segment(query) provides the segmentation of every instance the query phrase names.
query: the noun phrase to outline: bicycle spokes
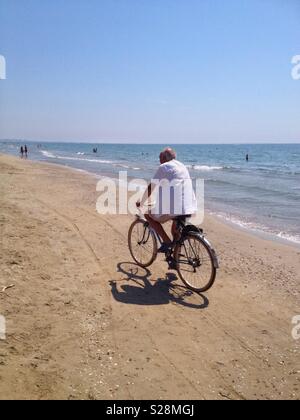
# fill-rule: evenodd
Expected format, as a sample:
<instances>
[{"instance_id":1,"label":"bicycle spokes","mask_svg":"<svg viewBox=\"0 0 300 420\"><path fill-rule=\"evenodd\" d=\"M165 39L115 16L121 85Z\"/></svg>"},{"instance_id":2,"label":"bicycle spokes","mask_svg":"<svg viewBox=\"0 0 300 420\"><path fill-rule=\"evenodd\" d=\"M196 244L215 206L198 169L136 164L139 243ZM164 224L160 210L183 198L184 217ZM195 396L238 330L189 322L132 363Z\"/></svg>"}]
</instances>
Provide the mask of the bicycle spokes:
<instances>
[{"instance_id":1,"label":"bicycle spokes","mask_svg":"<svg viewBox=\"0 0 300 420\"><path fill-rule=\"evenodd\" d=\"M152 264L156 257L157 253L157 246L156 237L150 229L148 224L143 221L138 219L131 225L128 236L128 243L131 254L136 263L141 266L146 267Z\"/></svg>"},{"instance_id":2,"label":"bicycle spokes","mask_svg":"<svg viewBox=\"0 0 300 420\"><path fill-rule=\"evenodd\" d=\"M215 278L215 269L213 265L213 261L209 250L200 237L198 235L194 236L189 236L185 238L183 242L179 245L175 251L175 257L177 264L178 273L186 285L194 290L201 291L207 290L212 284Z\"/></svg>"}]
</instances>

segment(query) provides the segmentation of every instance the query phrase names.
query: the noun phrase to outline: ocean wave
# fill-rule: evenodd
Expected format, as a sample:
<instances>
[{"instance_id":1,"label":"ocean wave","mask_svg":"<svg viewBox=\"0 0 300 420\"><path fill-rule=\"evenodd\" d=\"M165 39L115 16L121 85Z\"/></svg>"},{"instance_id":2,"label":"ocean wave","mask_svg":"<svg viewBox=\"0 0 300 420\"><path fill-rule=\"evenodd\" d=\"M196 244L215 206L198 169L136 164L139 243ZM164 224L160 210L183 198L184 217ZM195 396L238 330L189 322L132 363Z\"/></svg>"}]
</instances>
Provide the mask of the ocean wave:
<instances>
[{"instance_id":1,"label":"ocean wave","mask_svg":"<svg viewBox=\"0 0 300 420\"><path fill-rule=\"evenodd\" d=\"M253 168L254 173L256 171L262 172L264 174L277 175L275 176L280 175L291 176L300 175L300 173L299 169L294 169L294 170L288 167L286 167L280 166L282 167L272 168L261 167Z\"/></svg>"},{"instance_id":2,"label":"ocean wave","mask_svg":"<svg viewBox=\"0 0 300 420\"><path fill-rule=\"evenodd\" d=\"M46 157L55 159L68 160L75 161L90 162L97 163L112 164L116 163L116 162L108 160L93 159L89 159L76 157L62 156L54 155L53 153L46 151L41 151L42 154Z\"/></svg>"},{"instance_id":3,"label":"ocean wave","mask_svg":"<svg viewBox=\"0 0 300 420\"><path fill-rule=\"evenodd\" d=\"M41 151L41 152L45 157L53 159L68 160L73 161L77 161L94 163L107 164L112 165L117 167L121 167L125 169L141 170L141 168L137 167L132 167L127 165L121 164L116 161L99 159L92 159L76 157L64 156L59 156L47 151ZM81 154L79 151L77 154Z\"/></svg>"},{"instance_id":4,"label":"ocean wave","mask_svg":"<svg viewBox=\"0 0 300 420\"><path fill-rule=\"evenodd\" d=\"M238 189L240 192L245 191L243 192L259 193L260 195L256 197L261 200L261 194L263 194L267 197L267 195L271 196L272 195L276 195L280 197L287 197L293 200L299 201L299 193L296 193L297 190L300 190L300 187L295 187L291 189L296 192L293 193L286 190L281 189L281 190L264 186L263 184L251 185L244 184L228 180L228 181L217 179L209 179L205 181L208 184L212 184L216 186L231 187Z\"/></svg>"},{"instance_id":5,"label":"ocean wave","mask_svg":"<svg viewBox=\"0 0 300 420\"><path fill-rule=\"evenodd\" d=\"M199 165L187 165L187 168L200 171L208 171L221 170L225 168L222 166L217 166Z\"/></svg>"},{"instance_id":6,"label":"ocean wave","mask_svg":"<svg viewBox=\"0 0 300 420\"><path fill-rule=\"evenodd\" d=\"M210 212L214 215L220 218L241 228L263 234L273 235L273 237L277 237L293 243L300 244L300 235L293 235L286 232L275 232L267 227L258 223L250 222L229 214Z\"/></svg>"},{"instance_id":7,"label":"ocean wave","mask_svg":"<svg viewBox=\"0 0 300 420\"><path fill-rule=\"evenodd\" d=\"M277 236L282 239L295 243L300 244L300 236L296 236L289 234L285 232L280 232Z\"/></svg>"},{"instance_id":8,"label":"ocean wave","mask_svg":"<svg viewBox=\"0 0 300 420\"><path fill-rule=\"evenodd\" d=\"M52 158L56 158L56 156L50 152L46 151L41 151L41 152L45 157Z\"/></svg>"},{"instance_id":9,"label":"ocean wave","mask_svg":"<svg viewBox=\"0 0 300 420\"><path fill-rule=\"evenodd\" d=\"M122 164L116 163L118 164L114 164L114 166L119 167L126 169L139 170L141 170L141 168L137 167L133 167L128 165Z\"/></svg>"},{"instance_id":10,"label":"ocean wave","mask_svg":"<svg viewBox=\"0 0 300 420\"><path fill-rule=\"evenodd\" d=\"M206 165L188 164L186 168L190 169L205 172L214 171L218 171L222 170L234 173L260 173L266 176L276 176L280 175L287 176L300 176L300 170L297 168L291 168L287 165L278 167L264 167L256 166L258 167L241 166L235 165L237 166L230 166L222 165L224 166L214 165Z\"/></svg>"},{"instance_id":11,"label":"ocean wave","mask_svg":"<svg viewBox=\"0 0 300 420\"><path fill-rule=\"evenodd\" d=\"M226 221L234 224L239 226L240 227L249 229L254 230L260 230L264 231L265 227L256 223L246 221L236 217L237 216L234 216L222 213L215 213L213 212L211 213L222 219Z\"/></svg>"},{"instance_id":12,"label":"ocean wave","mask_svg":"<svg viewBox=\"0 0 300 420\"><path fill-rule=\"evenodd\" d=\"M112 164L116 163L116 162L108 160L94 159L76 158L70 157L56 156L56 158L64 160L82 161L83 162L99 163L106 164Z\"/></svg>"}]
</instances>

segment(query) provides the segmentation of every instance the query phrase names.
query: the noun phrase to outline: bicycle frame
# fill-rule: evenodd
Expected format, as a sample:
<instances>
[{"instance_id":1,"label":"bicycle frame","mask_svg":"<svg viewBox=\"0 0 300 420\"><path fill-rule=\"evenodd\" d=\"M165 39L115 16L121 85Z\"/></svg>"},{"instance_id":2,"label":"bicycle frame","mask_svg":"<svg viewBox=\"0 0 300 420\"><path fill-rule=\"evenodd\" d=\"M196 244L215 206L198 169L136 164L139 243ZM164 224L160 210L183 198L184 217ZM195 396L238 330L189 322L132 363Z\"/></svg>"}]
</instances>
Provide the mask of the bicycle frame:
<instances>
[{"instance_id":1,"label":"bicycle frame","mask_svg":"<svg viewBox=\"0 0 300 420\"><path fill-rule=\"evenodd\" d=\"M140 209L139 212L141 213L136 215L136 218L146 223L147 223L147 227L149 228L149 235L151 231L161 246L163 243L163 241L156 231L152 228L148 221L143 217L143 214ZM179 220L177 220L177 226L178 230L181 229L181 232L180 237L178 240L174 241L174 246L173 244L172 251L173 251L176 245L181 242L184 236L183 233L184 229L186 225L183 221ZM199 233L202 231L200 230L194 226L193 225L194 231L198 232ZM145 236L144 238L145 233L145 231L142 239L140 243L144 242L145 238Z\"/></svg>"},{"instance_id":2,"label":"bicycle frame","mask_svg":"<svg viewBox=\"0 0 300 420\"><path fill-rule=\"evenodd\" d=\"M177 244L183 241L183 240L187 234L192 235L199 236L204 243L210 248L212 255L214 268L219 269L219 263L217 255L214 249L210 243L204 235L202 229L200 229L195 226L191 225L186 225L182 220L177 220L177 226L182 229L179 240L175 241L170 254L171 255L176 245ZM144 221L147 225L149 229L149 235L151 231L161 246L163 244L162 240L155 230L151 227L148 221L142 216L142 212L140 210L140 214L136 215L137 219ZM145 238L144 239L144 235L141 242L143 242ZM189 229L188 226L192 226ZM186 233L185 231L186 228Z\"/></svg>"},{"instance_id":3,"label":"bicycle frame","mask_svg":"<svg viewBox=\"0 0 300 420\"><path fill-rule=\"evenodd\" d=\"M159 235L157 233L150 225L148 221L139 214L138 215L137 213L136 218L146 223L149 229L149 234L151 231L154 235L156 239L159 243L161 246L163 243L163 242ZM143 242L145 238L144 239L144 235L141 242ZM145 231L144 234L145 236Z\"/></svg>"},{"instance_id":4,"label":"bicycle frame","mask_svg":"<svg viewBox=\"0 0 300 420\"><path fill-rule=\"evenodd\" d=\"M169 265L169 269L177 271L179 277L187 287L197 292L203 292L209 290L215 282L217 270L219 266L217 255L210 243L205 237L202 229L190 223L186 223L187 216L177 216L175 220L177 233L172 244L165 252L165 260ZM149 267L155 260L159 252L158 245L163 245L163 240L145 217L144 213L140 209L136 215L136 220L131 224L128 235L128 243L130 252L135 262L142 267ZM202 279L201 274L201 269L204 275Z\"/></svg>"}]
</instances>

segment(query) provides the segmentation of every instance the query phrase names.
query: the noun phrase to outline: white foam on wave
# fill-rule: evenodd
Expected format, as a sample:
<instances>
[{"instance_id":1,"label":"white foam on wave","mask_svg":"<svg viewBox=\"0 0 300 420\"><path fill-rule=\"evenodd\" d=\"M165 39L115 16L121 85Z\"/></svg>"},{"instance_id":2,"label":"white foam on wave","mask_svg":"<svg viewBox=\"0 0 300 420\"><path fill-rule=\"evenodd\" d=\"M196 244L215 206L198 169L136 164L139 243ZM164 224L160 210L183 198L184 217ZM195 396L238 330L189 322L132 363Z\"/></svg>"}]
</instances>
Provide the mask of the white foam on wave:
<instances>
[{"instance_id":1,"label":"white foam on wave","mask_svg":"<svg viewBox=\"0 0 300 420\"><path fill-rule=\"evenodd\" d=\"M270 235L274 237L277 237L286 241L292 242L296 244L300 244L300 236L289 234L285 232L276 233L278 232L271 231L267 227L257 223L245 221L238 218L234 216L222 213L211 212L213 215L218 217L243 229L254 231L258 234Z\"/></svg>"},{"instance_id":2,"label":"white foam on wave","mask_svg":"<svg viewBox=\"0 0 300 420\"><path fill-rule=\"evenodd\" d=\"M121 164L116 164L117 167L120 167L125 169L129 169L131 168L127 165Z\"/></svg>"},{"instance_id":3,"label":"white foam on wave","mask_svg":"<svg viewBox=\"0 0 300 420\"><path fill-rule=\"evenodd\" d=\"M50 152L42 150L41 152L45 157L52 158L57 158L55 155Z\"/></svg>"},{"instance_id":4,"label":"white foam on wave","mask_svg":"<svg viewBox=\"0 0 300 420\"><path fill-rule=\"evenodd\" d=\"M211 213L215 215L218 217L223 219L228 222L232 223L239 226L239 227L254 230L264 230L264 227L258 224L256 224L252 222L248 222L240 219L234 216L222 213L213 213L213 212Z\"/></svg>"},{"instance_id":5,"label":"white foam on wave","mask_svg":"<svg viewBox=\"0 0 300 420\"><path fill-rule=\"evenodd\" d=\"M127 165L121 164L115 161L99 159L90 159L77 157L61 156L54 155L53 153L46 151L41 151L41 152L45 157L55 159L65 160L78 161L94 163L107 164L121 167L125 169L141 170L137 167L131 167ZM77 155L84 155L84 153L78 152Z\"/></svg>"},{"instance_id":6,"label":"white foam on wave","mask_svg":"<svg viewBox=\"0 0 300 420\"><path fill-rule=\"evenodd\" d=\"M57 157L60 159L67 160L71 160L87 162L97 163L112 164L115 162L109 160L91 159L78 158L66 157Z\"/></svg>"},{"instance_id":7,"label":"white foam on wave","mask_svg":"<svg viewBox=\"0 0 300 420\"><path fill-rule=\"evenodd\" d=\"M68 160L77 161L90 162L99 163L112 164L117 163L109 160L92 159L88 159L76 157L72 157L60 156L55 155L50 152L46 151L41 151L42 154L46 157L55 159Z\"/></svg>"},{"instance_id":8,"label":"white foam on wave","mask_svg":"<svg viewBox=\"0 0 300 420\"><path fill-rule=\"evenodd\" d=\"M282 239L295 243L300 244L300 236L294 236L289 234L285 232L280 232L277 236Z\"/></svg>"},{"instance_id":9,"label":"white foam on wave","mask_svg":"<svg viewBox=\"0 0 300 420\"><path fill-rule=\"evenodd\" d=\"M136 167L132 167L127 165L121 164L117 163L119 164L114 164L114 166L120 167L125 169L140 170L141 170L140 168Z\"/></svg>"},{"instance_id":10,"label":"white foam on wave","mask_svg":"<svg viewBox=\"0 0 300 420\"><path fill-rule=\"evenodd\" d=\"M190 169L201 171L207 172L208 171L220 170L225 169L221 166L217 166L199 165L188 165L187 167Z\"/></svg>"}]
</instances>

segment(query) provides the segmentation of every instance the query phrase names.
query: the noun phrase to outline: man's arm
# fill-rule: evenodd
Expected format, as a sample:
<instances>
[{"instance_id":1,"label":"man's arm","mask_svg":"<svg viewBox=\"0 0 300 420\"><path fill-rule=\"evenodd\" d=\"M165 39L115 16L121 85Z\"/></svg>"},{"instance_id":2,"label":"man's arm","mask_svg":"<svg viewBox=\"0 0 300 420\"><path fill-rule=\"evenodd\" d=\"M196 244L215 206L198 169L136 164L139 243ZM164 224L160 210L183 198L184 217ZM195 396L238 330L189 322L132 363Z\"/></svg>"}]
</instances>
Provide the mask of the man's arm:
<instances>
[{"instance_id":1,"label":"man's arm","mask_svg":"<svg viewBox=\"0 0 300 420\"><path fill-rule=\"evenodd\" d=\"M163 164L162 166L161 164L156 173L152 179L152 181L148 186L148 187L144 193L144 194L141 201L136 203L137 205L137 207L143 206L148 199L149 199L155 188L158 185L157 182L159 183L160 180L164 178L164 172L165 170Z\"/></svg>"},{"instance_id":2,"label":"man's arm","mask_svg":"<svg viewBox=\"0 0 300 420\"><path fill-rule=\"evenodd\" d=\"M136 203L137 207L139 207L143 206L148 199L149 199L153 192L156 184L150 183L145 191L143 196L141 200Z\"/></svg>"}]
</instances>

